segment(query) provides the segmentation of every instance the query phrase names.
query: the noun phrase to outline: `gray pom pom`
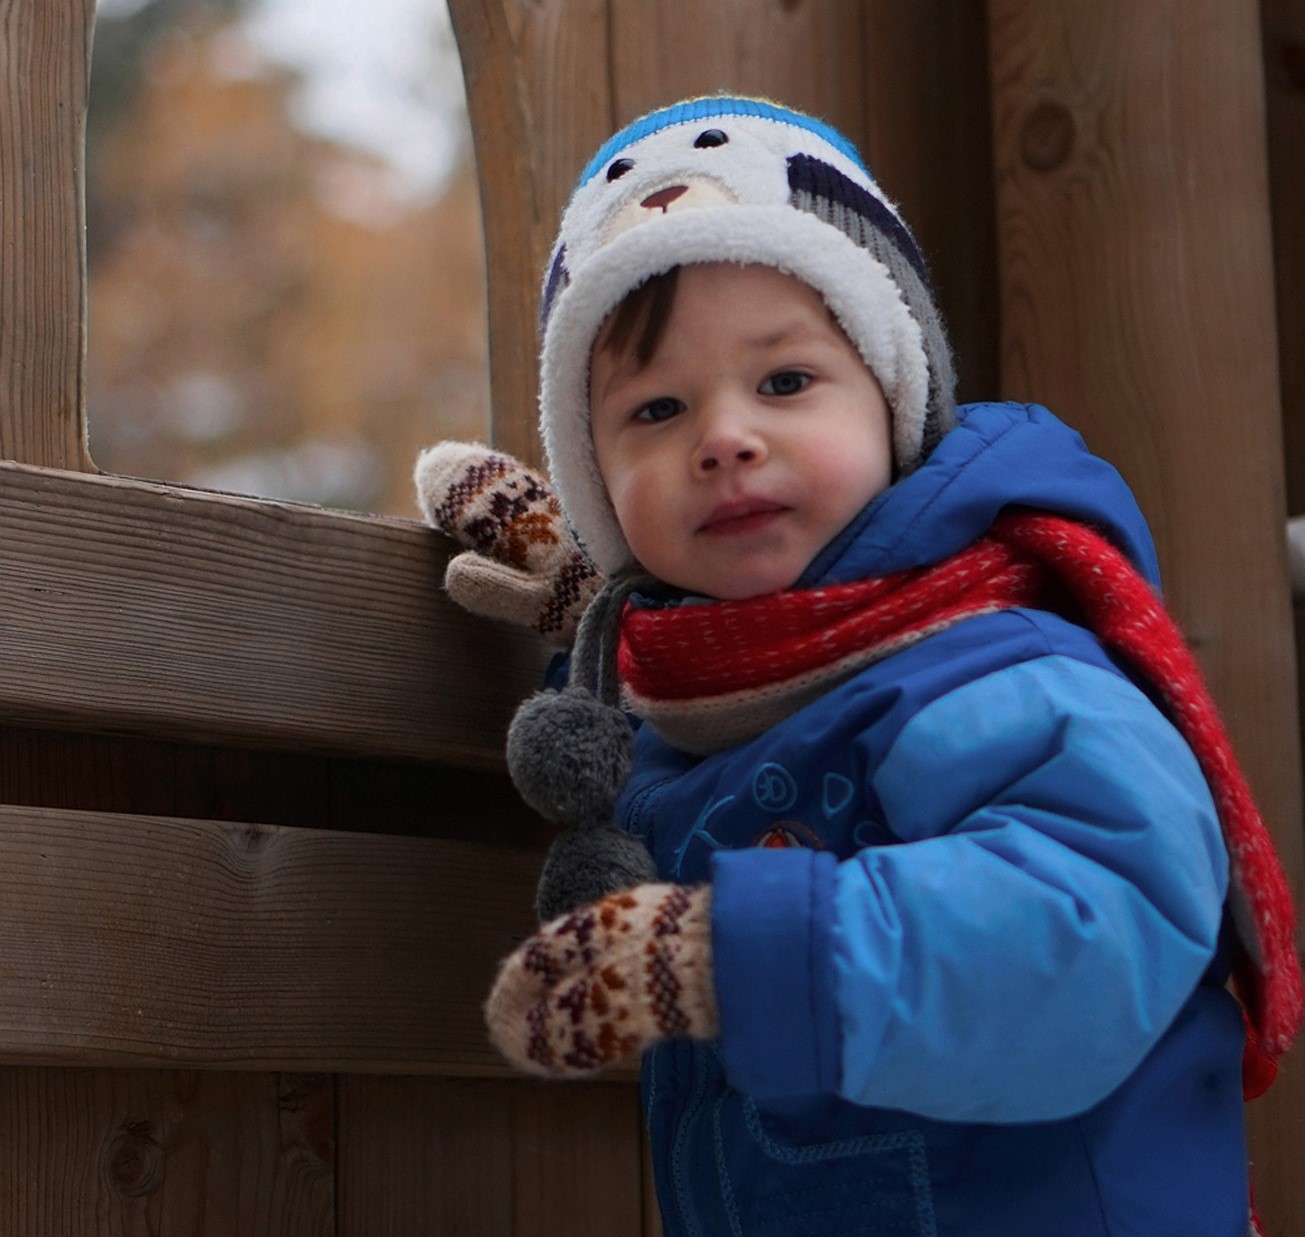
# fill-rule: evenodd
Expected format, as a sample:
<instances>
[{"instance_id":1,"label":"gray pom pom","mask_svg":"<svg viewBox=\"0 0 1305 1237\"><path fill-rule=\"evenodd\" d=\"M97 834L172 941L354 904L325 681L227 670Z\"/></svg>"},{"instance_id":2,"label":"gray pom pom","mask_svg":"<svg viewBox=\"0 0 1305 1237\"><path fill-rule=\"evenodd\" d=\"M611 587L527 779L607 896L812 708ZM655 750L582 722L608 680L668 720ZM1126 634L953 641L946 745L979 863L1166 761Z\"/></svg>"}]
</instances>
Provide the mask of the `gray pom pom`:
<instances>
[{"instance_id":1,"label":"gray pom pom","mask_svg":"<svg viewBox=\"0 0 1305 1237\"><path fill-rule=\"evenodd\" d=\"M611 827L594 828L574 827L560 834L547 855L537 890L536 909L540 922L545 923L614 892L658 879L651 857L643 844L637 838Z\"/></svg>"},{"instance_id":2,"label":"gray pom pom","mask_svg":"<svg viewBox=\"0 0 1305 1237\"><path fill-rule=\"evenodd\" d=\"M598 825L610 822L613 806L629 775L633 753L633 735L628 721L618 709L605 705L583 689L571 688L540 692L523 703L515 715L507 735L507 758L512 780L525 802L547 819L581 825Z\"/></svg>"}]
</instances>

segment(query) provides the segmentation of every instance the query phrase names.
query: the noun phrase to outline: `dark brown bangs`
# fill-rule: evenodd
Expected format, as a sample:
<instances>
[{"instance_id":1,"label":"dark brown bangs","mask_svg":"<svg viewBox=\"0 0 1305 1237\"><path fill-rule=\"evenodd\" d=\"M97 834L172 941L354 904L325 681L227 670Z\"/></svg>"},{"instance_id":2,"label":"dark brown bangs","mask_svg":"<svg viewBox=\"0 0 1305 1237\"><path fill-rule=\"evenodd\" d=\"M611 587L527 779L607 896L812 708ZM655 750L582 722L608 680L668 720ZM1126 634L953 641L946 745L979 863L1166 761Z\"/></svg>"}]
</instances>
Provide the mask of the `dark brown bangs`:
<instances>
[{"instance_id":1,"label":"dark brown bangs","mask_svg":"<svg viewBox=\"0 0 1305 1237\"><path fill-rule=\"evenodd\" d=\"M614 311L598 343L601 350L621 357L632 351L639 370L647 366L659 348L673 306L677 288L679 268L673 267L667 271L650 278L630 292Z\"/></svg>"}]
</instances>

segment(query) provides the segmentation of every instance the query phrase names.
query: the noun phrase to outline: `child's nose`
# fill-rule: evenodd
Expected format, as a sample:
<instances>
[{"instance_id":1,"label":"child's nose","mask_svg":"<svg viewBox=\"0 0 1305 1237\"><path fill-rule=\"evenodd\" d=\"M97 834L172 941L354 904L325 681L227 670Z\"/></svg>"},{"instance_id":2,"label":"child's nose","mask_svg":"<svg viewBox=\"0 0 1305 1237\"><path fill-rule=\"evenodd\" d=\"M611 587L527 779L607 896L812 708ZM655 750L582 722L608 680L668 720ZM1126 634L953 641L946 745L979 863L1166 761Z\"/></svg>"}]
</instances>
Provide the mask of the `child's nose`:
<instances>
[{"instance_id":1,"label":"child's nose","mask_svg":"<svg viewBox=\"0 0 1305 1237\"><path fill-rule=\"evenodd\" d=\"M757 463L765 457L765 444L763 438L747 425L746 420L737 416L716 416L711 419L698 443L694 458L694 470L700 474L708 474L718 470Z\"/></svg>"}]
</instances>

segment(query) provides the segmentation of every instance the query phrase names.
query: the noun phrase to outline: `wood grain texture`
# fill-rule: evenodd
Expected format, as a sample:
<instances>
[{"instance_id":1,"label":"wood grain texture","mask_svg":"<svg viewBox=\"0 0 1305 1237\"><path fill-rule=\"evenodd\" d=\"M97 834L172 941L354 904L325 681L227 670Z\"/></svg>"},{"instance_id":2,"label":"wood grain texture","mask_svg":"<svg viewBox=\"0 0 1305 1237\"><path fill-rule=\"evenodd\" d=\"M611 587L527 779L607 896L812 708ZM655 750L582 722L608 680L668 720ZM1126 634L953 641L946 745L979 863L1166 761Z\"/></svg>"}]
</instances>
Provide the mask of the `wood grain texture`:
<instances>
[{"instance_id":1,"label":"wood grain texture","mask_svg":"<svg viewBox=\"0 0 1305 1237\"><path fill-rule=\"evenodd\" d=\"M1266 118L1277 298L1278 332L1288 503L1290 514L1305 513L1305 265L1305 141L1305 0L1261 0L1266 94Z\"/></svg>"},{"instance_id":2,"label":"wood grain texture","mask_svg":"<svg viewBox=\"0 0 1305 1237\"><path fill-rule=\"evenodd\" d=\"M651 1158L651 1148L646 1123L641 1126L641 1153L643 1204L643 1225L640 1237L665 1237L657 1198Z\"/></svg>"},{"instance_id":3,"label":"wood grain texture","mask_svg":"<svg viewBox=\"0 0 1305 1237\"><path fill-rule=\"evenodd\" d=\"M23 1237L156 1237L182 1233L192 1237L333 1237L336 1230L333 1211L334 1155L334 1082L329 1077L267 1074L221 1075L167 1071L28 1069L0 1069L0 1232Z\"/></svg>"},{"instance_id":4,"label":"wood grain texture","mask_svg":"<svg viewBox=\"0 0 1305 1237\"><path fill-rule=\"evenodd\" d=\"M1203 665L1299 897L1302 887L1301 773L1294 651L1283 530L1285 508L1258 8L1251 0L1113 0L1088 6L1068 0L990 0L989 10L1003 324L1002 383L1007 396L1042 401L1083 431L1090 445L1117 464L1134 487L1157 536L1169 599ZM1277 1088L1251 1109L1256 1185L1271 1234L1305 1232L1305 1195L1296 1166L1305 1131L1305 1077L1289 1063Z\"/></svg>"},{"instance_id":5,"label":"wood grain texture","mask_svg":"<svg viewBox=\"0 0 1305 1237\"><path fill-rule=\"evenodd\" d=\"M763 95L823 117L852 136L862 131L862 6L825 0L802 3L768 0L746 5L718 4L696 6L688 22L684 6L672 0L649 0L640 4L612 4L610 13L611 83L614 121L617 127L651 110L687 97L724 92Z\"/></svg>"},{"instance_id":6,"label":"wood grain texture","mask_svg":"<svg viewBox=\"0 0 1305 1237\"><path fill-rule=\"evenodd\" d=\"M166 486L0 464L0 712L13 723L280 749L491 766L501 764L503 735L516 703L538 685L549 653L529 635L465 615L445 599L440 586L449 542L421 525L179 490Z\"/></svg>"},{"instance_id":7,"label":"wood grain texture","mask_svg":"<svg viewBox=\"0 0 1305 1237\"><path fill-rule=\"evenodd\" d=\"M85 260L82 156L94 0L0 0L0 147L0 407L0 458L71 469L89 469L84 414Z\"/></svg>"},{"instance_id":8,"label":"wood grain texture","mask_svg":"<svg viewBox=\"0 0 1305 1237\"><path fill-rule=\"evenodd\" d=\"M340 1081L339 1237L405 1237L416 1233L466 1234L478 1237L636 1237L644 1206L639 1166L641 1120L636 1087L628 1083L545 1084L515 1081L348 1077Z\"/></svg>"},{"instance_id":9,"label":"wood grain texture","mask_svg":"<svg viewBox=\"0 0 1305 1237\"><path fill-rule=\"evenodd\" d=\"M491 424L495 445L538 465L542 452L536 429L539 292L562 207L583 164L611 130L607 6L604 0L450 0L449 7L462 59L480 185L487 261L488 328L491 369Z\"/></svg>"},{"instance_id":10,"label":"wood grain texture","mask_svg":"<svg viewBox=\"0 0 1305 1237\"><path fill-rule=\"evenodd\" d=\"M1131 480L1158 535L1170 596L1217 681L1247 667L1240 649L1254 647L1267 684L1291 678L1291 659L1286 655L1282 475L1263 127L1263 91L1254 3L1040 4L1001 0L993 6L993 70L1002 273L1003 383L1007 395L1046 402L1083 432ZM1264 631L1237 631L1229 616L1259 609ZM1290 783L1281 793L1293 803L1298 790Z\"/></svg>"},{"instance_id":11,"label":"wood grain texture","mask_svg":"<svg viewBox=\"0 0 1305 1237\"><path fill-rule=\"evenodd\" d=\"M897 201L927 260L956 358L959 402L996 398L999 387L999 293L984 6L944 0L864 0L863 121L860 142L870 167L890 197Z\"/></svg>"},{"instance_id":12,"label":"wood grain texture","mask_svg":"<svg viewBox=\"0 0 1305 1237\"><path fill-rule=\"evenodd\" d=\"M507 1073L486 1039L479 1007L501 956L532 930L531 904L539 853L424 839L6 807L0 809L0 845L7 891L0 903L0 1060L7 1062L410 1073Z\"/></svg>"}]
</instances>

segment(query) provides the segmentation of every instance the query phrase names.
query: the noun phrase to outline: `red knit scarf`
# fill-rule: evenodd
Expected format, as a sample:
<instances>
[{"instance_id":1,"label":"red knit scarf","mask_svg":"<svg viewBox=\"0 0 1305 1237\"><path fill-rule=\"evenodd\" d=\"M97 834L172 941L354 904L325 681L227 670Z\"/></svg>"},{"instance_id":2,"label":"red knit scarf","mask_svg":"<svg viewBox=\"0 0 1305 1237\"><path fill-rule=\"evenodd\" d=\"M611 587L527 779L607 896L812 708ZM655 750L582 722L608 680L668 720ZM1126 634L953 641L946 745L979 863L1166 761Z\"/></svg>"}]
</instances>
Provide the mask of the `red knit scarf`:
<instances>
[{"instance_id":1,"label":"red knit scarf","mask_svg":"<svg viewBox=\"0 0 1305 1237\"><path fill-rule=\"evenodd\" d=\"M1201 672L1175 624L1146 581L1108 541L1082 524L1044 514L1008 514L999 519L985 538L936 566L831 587L786 592L743 601L624 611L618 665L627 703L674 744L703 753L751 738L865 666L967 617L1018 605L1061 611L1091 629L1111 651L1122 656L1153 686L1200 763L1218 808L1231 866L1230 906L1243 948L1233 975L1248 1019L1243 1081L1248 1099L1267 1088L1302 1019L1302 980L1294 943L1294 914L1288 883Z\"/></svg>"}]
</instances>

